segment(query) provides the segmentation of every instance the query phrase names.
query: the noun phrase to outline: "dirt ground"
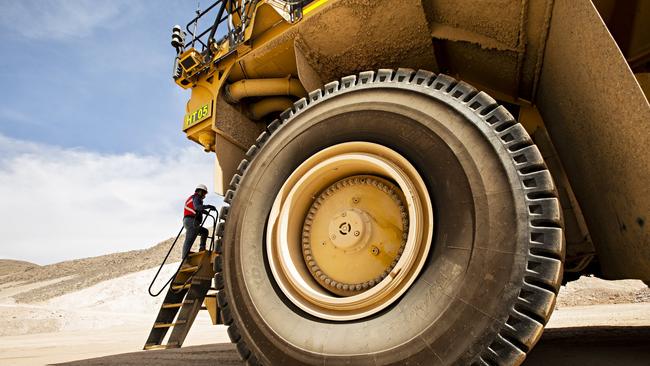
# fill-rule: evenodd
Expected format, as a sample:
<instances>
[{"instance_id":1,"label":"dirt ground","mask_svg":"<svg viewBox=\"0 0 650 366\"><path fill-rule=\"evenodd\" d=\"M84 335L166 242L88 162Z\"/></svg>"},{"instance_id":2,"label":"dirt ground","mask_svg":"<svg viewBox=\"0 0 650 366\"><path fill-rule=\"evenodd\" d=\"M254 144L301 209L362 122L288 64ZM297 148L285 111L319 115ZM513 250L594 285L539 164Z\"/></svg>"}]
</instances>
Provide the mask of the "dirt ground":
<instances>
[{"instance_id":1,"label":"dirt ground","mask_svg":"<svg viewBox=\"0 0 650 366\"><path fill-rule=\"evenodd\" d=\"M240 364L233 346L229 344L225 326L212 326L207 313L200 314L190 332L182 350L140 352L163 298L151 298L147 293L147 288L157 268L152 268L154 259L159 260L166 253L166 242L145 251L114 254L44 266L34 265L26 262L0 261L0 365L40 365L81 360L73 365L131 365L152 364L161 365L182 363L196 365L213 364L216 359L223 365ZM562 288L555 311L539 344L531 354L526 365L542 365L536 361L538 354L551 354L559 360L576 360L577 351L566 352L566 345L585 350L585 354L597 355L610 348L615 356L619 348L622 356L629 355L650 358L648 337L650 326L650 289L640 281L606 281L591 277L584 277ZM160 284L171 275L178 263L172 263L163 269ZM591 343L576 345L572 343L591 338ZM137 262L138 254L143 258L141 264ZM570 364L554 360L553 364ZM600 355L598 359L607 360L605 356Z\"/></svg>"},{"instance_id":2,"label":"dirt ground","mask_svg":"<svg viewBox=\"0 0 650 366\"><path fill-rule=\"evenodd\" d=\"M572 366L579 365L602 366L647 366L650 354L650 303L637 303L635 304L616 304L594 305L557 309L540 341L524 362L524 366ZM174 366L180 364L198 366L219 365L226 366L243 365L238 356L234 345L227 343L208 344L161 351L134 352L81 360L60 364L67 366L132 366L141 365ZM202 326L200 332L207 331L209 327ZM204 335L197 332L195 340ZM223 334L224 328L217 330Z\"/></svg>"},{"instance_id":3,"label":"dirt ground","mask_svg":"<svg viewBox=\"0 0 650 366\"><path fill-rule=\"evenodd\" d=\"M647 342L650 337L650 327L587 327L585 328L560 328L547 330L538 344L529 354L522 366L574 366L579 365L602 366L647 366L650 358L650 347ZM139 365L174 366L182 362L183 365L203 366L214 365L228 366L243 365L238 356L234 344L215 344L189 347L181 349L130 353L60 364L67 366L134 366Z\"/></svg>"},{"instance_id":4,"label":"dirt ground","mask_svg":"<svg viewBox=\"0 0 650 366\"><path fill-rule=\"evenodd\" d=\"M147 289L157 267L117 277L117 271L113 271L114 278L77 290L75 286L54 290L63 294L40 302L39 289L69 285L75 274L45 281L31 282L27 281L7 282L0 286L0 361L0 365L42 365L141 350L158 311L162 297L153 298L148 295ZM229 342L224 326L212 326L208 313L201 313L198 317L186 340L187 345ZM179 263L173 263L163 268L160 279L168 279ZM25 302L16 299L30 298L37 301Z\"/></svg>"},{"instance_id":5,"label":"dirt ground","mask_svg":"<svg viewBox=\"0 0 650 366\"><path fill-rule=\"evenodd\" d=\"M562 308L587 305L608 304L635 303L646 303L650 302L650 288L640 281L634 280L607 281L594 277L587 277L583 276L579 280L571 282L562 288L558 297L556 307Z\"/></svg>"}]
</instances>

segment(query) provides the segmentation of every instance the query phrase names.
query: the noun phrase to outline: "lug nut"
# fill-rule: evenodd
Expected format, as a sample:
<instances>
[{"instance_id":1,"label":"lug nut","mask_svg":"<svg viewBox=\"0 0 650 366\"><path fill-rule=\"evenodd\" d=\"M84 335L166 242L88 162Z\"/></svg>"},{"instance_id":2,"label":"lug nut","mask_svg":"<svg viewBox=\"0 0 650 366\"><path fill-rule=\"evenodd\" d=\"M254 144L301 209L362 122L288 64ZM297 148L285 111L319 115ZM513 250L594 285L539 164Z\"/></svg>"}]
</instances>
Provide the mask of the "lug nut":
<instances>
[{"instance_id":1,"label":"lug nut","mask_svg":"<svg viewBox=\"0 0 650 366\"><path fill-rule=\"evenodd\" d=\"M354 231L354 236L359 236L360 234L360 232L358 231Z\"/></svg>"},{"instance_id":2,"label":"lug nut","mask_svg":"<svg viewBox=\"0 0 650 366\"><path fill-rule=\"evenodd\" d=\"M371 253L376 256L377 255L378 255L380 251L379 250L376 246L372 246L371 249Z\"/></svg>"}]
</instances>

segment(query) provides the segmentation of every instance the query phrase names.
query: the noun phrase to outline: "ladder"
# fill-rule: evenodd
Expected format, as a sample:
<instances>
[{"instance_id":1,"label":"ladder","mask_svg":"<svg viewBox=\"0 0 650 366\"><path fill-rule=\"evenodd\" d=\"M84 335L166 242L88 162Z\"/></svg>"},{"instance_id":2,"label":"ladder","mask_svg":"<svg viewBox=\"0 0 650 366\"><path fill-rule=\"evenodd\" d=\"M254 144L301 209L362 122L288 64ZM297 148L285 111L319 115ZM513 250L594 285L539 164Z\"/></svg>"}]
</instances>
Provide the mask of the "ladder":
<instances>
[{"instance_id":1,"label":"ladder","mask_svg":"<svg viewBox=\"0 0 650 366\"><path fill-rule=\"evenodd\" d=\"M212 280L214 276L213 264L217 254L209 250L188 254L170 285L145 345L143 349L147 350L177 348L181 347L199 311L208 310L212 319L213 324L221 324L220 314L217 308L216 289L212 287ZM168 333L168 340L164 342Z\"/></svg>"}]
</instances>

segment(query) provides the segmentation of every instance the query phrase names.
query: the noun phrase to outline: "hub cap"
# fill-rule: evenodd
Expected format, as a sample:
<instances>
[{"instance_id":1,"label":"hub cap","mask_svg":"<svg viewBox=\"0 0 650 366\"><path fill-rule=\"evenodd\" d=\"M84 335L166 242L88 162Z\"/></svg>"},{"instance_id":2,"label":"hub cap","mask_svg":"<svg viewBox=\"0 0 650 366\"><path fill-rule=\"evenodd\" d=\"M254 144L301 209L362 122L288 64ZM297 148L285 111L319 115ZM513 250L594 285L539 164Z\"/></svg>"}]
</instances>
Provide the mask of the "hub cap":
<instances>
[{"instance_id":1,"label":"hub cap","mask_svg":"<svg viewBox=\"0 0 650 366\"><path fill-rule=\"evenodd\" d=\"M305 161L289 177L276 196L269 218L266 247L271 271L282 292L301 309L320 318L343 321L361 318L373 314L394 302L412 283L422 267L429 251L433 229L432 205L425 185L415 168L401 155L385 146L366 142L348 142L322 150Z\"/></svg>"},{"instance_id":2,"label":"hub cap","mask_svg":"<svg viewBox=\"0 0 650 366\"><path fill-rule=\"evenodd\" d=\"M329 186L312 204L304 224L302 239L304 260L313 276L321 285L337 295L346 296L362 292L381 282L396 265L406 242L408 222L408 216L403 203L403 199L398 196L399 188L385 179L377 177L360 175L343 179Z\"/></svg>"}]
</instances>

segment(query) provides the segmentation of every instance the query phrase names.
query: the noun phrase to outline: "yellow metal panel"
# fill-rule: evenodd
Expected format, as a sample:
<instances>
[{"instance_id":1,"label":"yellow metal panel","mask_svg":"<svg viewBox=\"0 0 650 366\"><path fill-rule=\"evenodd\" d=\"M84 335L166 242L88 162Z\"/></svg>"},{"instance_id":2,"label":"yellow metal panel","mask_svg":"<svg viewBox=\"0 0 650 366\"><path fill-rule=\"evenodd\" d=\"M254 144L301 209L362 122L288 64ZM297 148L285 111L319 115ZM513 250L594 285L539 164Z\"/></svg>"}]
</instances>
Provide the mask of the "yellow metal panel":
<instances>
[{"instance_id":1,"label":"yellow metal panel","mask_svg":"<svg viewBox=\"0 0 650 366\"><path fill-rule=\"evenodd\" d=\"M203 58L200 53L193 48L191 48L182 54L179 59L180 64L185 71L186 72L190 72L199 65L200 65L203 60Z\"/></svg>"},{"instance_id":2,"label":"yellow metal panel","mask_svg":"<svg viewBox=\"0 0 650 366\"><path fill-rule=\"evenodd\" d=\"M308 5L303 11L303 14L306 15L308 14L319 7L327 3L330 0L317 0Z\"/></svg>"},{"instance_id":3,"label":"yellow metal panel","mask_svg":"<svg viewBox=\"0 0 650 366\"><path fill-rule=\"evenodd\" d=\"M218 305L217 304L216 297L206 297L204 300L204 305L206 308L210 316L213 325L217 324Z\"/></svg>"},{"instance_id":4,"label":"yellow metal panel","mask_svg":"<svg viewBox=\"0 0 650 366\"><path fill-rule=\"evenodd\" d=\"M246 29L245 40L252 39L257 39L260 35L282 22L283 22L283 18L275 11L272 6L265 4L259 4L256 9L250 24Z\"/></svg>"},{"instance_id":5,"label":"yellow metal panel","mask_svg":"<svg viewBox=\"0 0 650 366\"><path fill-rule=\"evenodd\" d=\"M184 118L183 129L185 131L190 127L212 116L213 105L213 101L211 99L209 102L204 104L200 106L196 109L187 113Z\"/></svg>"},{"instance_id":6,"label":"yellow metal panel","mask_svg":"<svg viewBox=\"0 0 650 366\"><path fill-rule=\"evenodd\" d=\"M650 106L619 49L590 1L555 0L536 102L581 207L597 252L600 266L606 279L618 279L633 278L650 279L650 237L646 224L650 203L650 162L648 124L650 117ZM597 70L598 78L591 70Z\"/></svg>"}]
</instances>

